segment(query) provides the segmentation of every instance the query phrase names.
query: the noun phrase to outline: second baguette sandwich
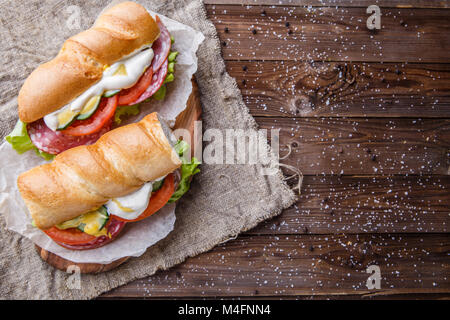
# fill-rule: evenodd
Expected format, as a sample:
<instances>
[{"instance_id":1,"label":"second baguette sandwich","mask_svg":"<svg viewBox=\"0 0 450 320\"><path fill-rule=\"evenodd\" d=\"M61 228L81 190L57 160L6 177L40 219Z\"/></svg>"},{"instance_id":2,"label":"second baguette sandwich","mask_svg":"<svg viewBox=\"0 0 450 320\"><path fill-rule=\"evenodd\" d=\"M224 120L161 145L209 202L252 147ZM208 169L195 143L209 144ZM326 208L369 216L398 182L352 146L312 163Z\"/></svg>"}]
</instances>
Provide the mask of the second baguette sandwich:
<instances>
[{"instance_id":1,"label":"second baguette sandwich","mask_svg":"<svg viewBox=\"0 0 450 320\"><path fill-rule=\"evenodd\" d=\"M169 201L174 201L187 191L188 181L192 175L198 172L197 162L183 163L181 157L186 148L184 142L175 140L168 126L158 117L157 113L152 113L139 122L118 128L105 134L93 145L75 147L60 154L50 163L36 167L20 175L17 182L19 190L31 214L35 226L43 230L58 244L73 249L91 249L109 242L125 222L138 221L156 212ZM183 166L181 174L176 170Z\"/></svg>"}]
</instances>

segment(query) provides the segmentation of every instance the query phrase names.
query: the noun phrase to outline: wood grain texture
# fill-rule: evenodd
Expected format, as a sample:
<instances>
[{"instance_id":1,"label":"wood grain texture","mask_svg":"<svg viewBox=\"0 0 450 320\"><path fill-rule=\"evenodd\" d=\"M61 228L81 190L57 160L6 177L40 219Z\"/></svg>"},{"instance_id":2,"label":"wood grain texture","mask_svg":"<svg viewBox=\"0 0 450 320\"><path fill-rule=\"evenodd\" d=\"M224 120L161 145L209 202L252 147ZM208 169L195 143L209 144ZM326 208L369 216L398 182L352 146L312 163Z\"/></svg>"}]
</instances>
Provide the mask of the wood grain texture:
<instances>
[{"instance_id":1,"label":"wood grain texture","mask_svg":"<svg viewBox=\"0 0 450 320\"><path fill-rule=\"evenodd\" d=\"M350 294L329 295L325 294L321 295L296 295L286 296L282 295L272 296L228 296L224 297L208 296L194 296L172 297L169 296L155 297L138 296L130 297L113 296L115 297L101 296L97 297L96 300L152 300L156 301L161 300L217 300L219 297L221 301L232 301L230 300L248 301L273 300L296 300L300 301L319 300L450 300L450 294L445 292L441 293L397 293L390 291L392 292L384 292L378 295L374 294L364 295Z\"/></svg>"},{"instance_id":2,"label":"wood grain texture","mask_svg":"<svg viewBox=\"0 0 450 320\"><path fill-rule=\"evenodd\" d=\"M120 259L114 261L108 264L88 263L75 263L69 260L63 258L36 245L35 244L35 248L42 260L43 260L51 266L55 268L68 273L79 272L83 274L94 274L109 271L119 266L128 261L129 257L124 257Z\"/></svg>"},{"instance_id":3,"label":"wood grain texture","mask_svg":"<svg viewBox=\"0 0 450 320\"><path fill-rule=\"evenodd\" d=\"M306 6L321 7L328 6L351 7L366 7L375 4L381 7L398 8L450 8L448 1L438 0L375 0L377 1L371 0L205 0L204 4L217 4L240 5L262 5L293 6Z\"/></svg>"},{"instance_id":4,"label":"wood grain texture","mask_svg":"<svg viewBox=\"0 0 450 320\"><path fill-rule=\"evenodd\" d=\"M201 106L199 89L196 81L192 81L192 92L188 99L186 109L177 117L176 122L173 129L185 129L189 131L192 138L194 134L194 124L196 120L201 120L202 107ZM190 145L193 145L191 140Z\"/></svg>"},{"instance_id":5,"label":"wood grain texture","mask_svg":"<svg viewBox=\"0 0 450 320\"><path fill-rule=\"evenodd\" d=\"M267 234L276 235L298 234L381 233L449 233L450 211L450 206L448 202L450 198L450 176L393 176L389 177L371 176L305 176L303 182L302 193L295 205L284 211L281 215L263 223L246 233L253 235Z\"/></svg>"},{"instance_id":6,"label":"wood grain texture","mask_svg":"<svg viewBox=\"0 0 450 320\"><path fill-rule=\"evenodd\" d=\"M444 119L377 119L305 118L256 118L257 122L261 128L269 130L275 128L280 130L280 156L284 156L289 151L287 145L291 147L291 155L281 162L300 168L304 175L316 175L331 174L335 175L388 174L448 174L450 163L450 120Z\"/></svg>"},{"instance_id":7,"label":"wood grain texture","mask_svg":"<svg viewBox=\"0 0 450 320\"><path fill-rule=\"evenodd\" d=\"M105 294L103 298L194 298L347 299L450 299L449 265L450 163L449 129L450 101L450 13L448 1L402 0L206 0L208 16L217 28L228 73L236 79L244 99L262 129L281 128L281 156L292 150L291 154L283 163L299 167L305 174L301 196L296 204L277 217L261 224L238 238L193 258L174 268L134 282ZM375 3L382 8L381 31L369 31L366 27L366 7ZM382 275L381 290L367 290L365 285L368 275L365 270L370 263L380 266Z\"/></svg>"},{"instance_id":8,"label":"wood grain texture","mask_svg":"<svg viewBox=\"0 0 450 320\"><path fill-rule=\"evenodd\" d=\"M450 64L418 64L384 63L317 62L272 61L226 61L227 69L231 76L235 77L238 85L242 92L244 101L254 116L315 117L402 117L406 116L426 118L437 117L450 117Z\"/></svg>"},{"instance_id":9,"label":"wood grain texture","mask_svg":"<svg viewBox=\"0 0 450 320\"><path fill-rule=\"evenodd\" d=\"M398 293L392 292L384 292L378 295L374 294L364 295L350 294L329 295L325 294L321 295L296 295L286 296L282 295L272 296L232 296L220 297L220 300L225 301L237 300L242 301L247 301L249 300L258 302L260 300L297 300L301 301L306 300L389 300L450 300L450 294L445 292L441 293ZM215 296L188 296L178 297L162 296L158 297L136 296L123 297L119 296L110 297L106 296L98 296L95 300L136 300L140 299L145 300L203 300L216 300L219 298Z\"/></svg>"},{"instance_id":10,"label":"wood grain texture","mask_svg":"<svg viewBox=\"0 0 450 320\"><path fill-rule=\"evenodd\" d=\"M428 235L424 234L393 234L389 235L371 234L362 235L336 235L314 236L305 235L289 236L259 236L243 237L219 246L207 253L189 259L184 263L168 271L159 272L153 277L136 281L107 293L104 297L172 297L194 296L201 297L252 296L342 295L349 294L367 297L381 295L416 293L448 293L450 266L448 256L450 248L449 237L445 234ZM378 265L381 270L381 290L367 290L366 283L368 276L365 269L370 265Z\"/></svg>"},{"instance_id":11,"label":"wood grain texture","mask_svg":"<svg viewBox=\"0 0 450 320\"><path fill-rule=\"evenodd\" d=\"M215 23L222 45L223 57L227 60L243 60L346 61L450 63L450 11L439 9L384 9L382 13L381 31L371 31L366 28L367 15L364 8L343 8L329 7L313 8L291 7L263 7L267 15L261 15L261 7L224 5L207 5L208 17ZM284 24L289 21L289 28Z\"/></svg>"}]
</instances>

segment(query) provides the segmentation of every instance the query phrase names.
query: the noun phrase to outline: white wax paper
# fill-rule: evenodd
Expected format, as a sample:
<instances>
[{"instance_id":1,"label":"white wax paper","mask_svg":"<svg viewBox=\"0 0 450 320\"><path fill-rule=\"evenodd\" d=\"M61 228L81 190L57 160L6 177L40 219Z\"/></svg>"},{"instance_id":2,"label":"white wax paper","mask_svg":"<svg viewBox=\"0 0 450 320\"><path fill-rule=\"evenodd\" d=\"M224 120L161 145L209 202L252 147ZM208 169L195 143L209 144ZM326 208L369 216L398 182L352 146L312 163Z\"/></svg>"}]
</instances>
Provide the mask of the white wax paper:
<instances>
[{"instance_id":1,"label":"white wax paper","mask_svg":"<svg viewBox=\"0 0 450 320\"><path fill-rule=\"evenodd\" d=\"M4 215L8 229L15 231L28 238L41 247L71 261L79 263L102 263L106 264L126 256L132 256L136 257L142 255L146 249L168 235L173 229L175 221L175 204L167 205L162 209L152 216L139 222L128 223L116 239L103 247L91 250L77 251L65 249L56 244L41 231L31 225L31 217L21 197L16 184L17 178L19 174L46 162L32 151L21 155L17 154L7 142L3 142L0 146L0 214ZM163 101L157 101L153 99L150 103L141 104L141 113L133 119L125 122L135 122L150 113L156 111L166 119L168 123L173 125L177 116L186 108L186 103L192 90L191 78L197 69L197 62L196 51L204 38L203 34L185 25L158 14L170 33L176 39L172 50L180 51L175 68L175 81L167 85L167 95ZM157 13L149 10L150 14L154 17Z\"/></svg>"}]
</instances>

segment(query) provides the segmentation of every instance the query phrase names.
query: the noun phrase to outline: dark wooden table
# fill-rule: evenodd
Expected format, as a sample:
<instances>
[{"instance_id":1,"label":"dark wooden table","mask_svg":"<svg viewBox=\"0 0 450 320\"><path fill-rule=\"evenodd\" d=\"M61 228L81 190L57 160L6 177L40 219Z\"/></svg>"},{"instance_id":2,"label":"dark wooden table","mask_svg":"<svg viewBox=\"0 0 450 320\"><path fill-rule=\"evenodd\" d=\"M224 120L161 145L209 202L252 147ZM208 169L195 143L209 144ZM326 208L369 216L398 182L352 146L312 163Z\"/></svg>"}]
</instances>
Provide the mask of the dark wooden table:
<instances>
[{"instance_id":1,"label":"dark wooden table","mask_svg":"<svg viewBox=\"0 0 450 320\"><path fill-rule=\"evenodd\" d=\"M139 280L107 293L102 297L165 298L251 297L256 298L450 298L450 239L448 227L450 223L450 2L434 0L344 0L275 0L253 1L221 0L207 0L207 14L218 30L228 71L236 79L245 101L261 128L281 128L282 155L291 148L291 155L283 162L300 168L305 176L300 200L280 216L208 252L189 259L183 264L145 279ZM381 31L371 31L366 28L366 7L377 3L381 9ZM381 274L381 289L367 289L368 265L379 265Z\"/></svg>"}]
</instances>

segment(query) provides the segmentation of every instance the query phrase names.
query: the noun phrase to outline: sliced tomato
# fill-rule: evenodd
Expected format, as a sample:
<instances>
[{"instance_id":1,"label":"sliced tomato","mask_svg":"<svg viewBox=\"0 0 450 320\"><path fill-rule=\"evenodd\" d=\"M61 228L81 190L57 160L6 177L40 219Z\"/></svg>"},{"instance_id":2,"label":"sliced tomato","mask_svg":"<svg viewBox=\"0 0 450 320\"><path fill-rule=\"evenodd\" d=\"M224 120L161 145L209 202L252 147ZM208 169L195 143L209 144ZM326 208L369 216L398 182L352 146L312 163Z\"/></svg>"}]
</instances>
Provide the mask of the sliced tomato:
<instances>
[{"instance_id":1,"label":"sliced tomato","mask_svg":"<svg viewBox=\"0 0 450 320\"><path fill-rule=\"evenodd\" d=\"M134 86L130 88L122 90L118 95L118 104L121 106L128 105L137 100L145 91L149 87L152 82L153 74L153 68L149 67Z\"/></svg>"},{"instance_id":2,"label":"sliced tomato","mask_svg":"<svg viewBox=\"0 0 450 320\"><path fill-rule=\"evenodd\" d=\"M60 131L64 134L75 136L82 136L92 134L101 130L105 125L109 124L114 115L118 105L118 96L116 95L109 98L102 98L99 106L95 113L89 118L85 120L77 120L72 123L67 129Z\"/></svg>"},{"instance_id":3,"label":"sliced tomato","mask_svg":"<svg viewBox=\"0 0 450 320\"><path fill-rule=\"evenodd\" d=\"M134 101L131 105L139 103L149 98L158 91L163 84L168 72L168 60L166 59L163 63L162 65L156 73L154 73L152 82L150 85L138 99Z\"/></svg>"},{"instance_id":4,"label":"sliced tomato","mask_svg":"<svg viewBox=\"0 0 450 320\"><path fill-rule=\"evenodd\" d=\"M163 207L169 200L173 194L175 190L174 189L174 174L169 174L165 179L162 187L157 191L153 193L150 199L149 204L147 208L140 216L133 220L128 220L112 215L115 219L126 222L132 222L139 221L150 216L155 213Z\"/></svg>"},{"instance_id":5,"label":"sliced tomato","mask_svg":"<svg viewBox=\"0 0 450 320\"><path fill-rule=\"evenodd\" d=\"M97 237L91 241L79 244L70 244L53 240L59 245L68 249L75 250L88 250L97 248L105 245L114 240L119 234L126 224L126 222L119 221L115 219L111 218L105 227L107 228L108 232L108 236L103 236Z\"/></svg>"},{"instance_id":6,"label":"sliced tomato","mask_svg":"<svg viewBox=\"0 0 450 320\"><path fill-rule=\"evenodd\" d=\"M63 243L71 245L78 245L88 243L96 239L96 237L83 232L79 229L73 228L62 230L54 226L54 227L43 231L56 242Z\"/></svg>"},{"instance_id":7,"label":"sliced tomato","mask_svg":"<svg viewBox=\"0 0 450 320\"><path fill-rule=\"evenodd\" d=\"M135 86L129 89L123 90L119 93L119 106L133 105L141 102L152 96L162 85L166 77L168 69L168 63L167 59L171 48L171 39L168 31L158 16L155 17L160 30L160 36L153 44L152 48L154 52L154 57L150 66ZM151 76L149 71L153 72Z\"/></svg>"}]
</instances>

